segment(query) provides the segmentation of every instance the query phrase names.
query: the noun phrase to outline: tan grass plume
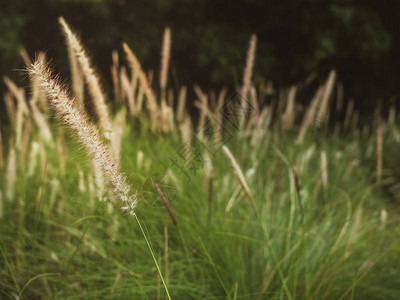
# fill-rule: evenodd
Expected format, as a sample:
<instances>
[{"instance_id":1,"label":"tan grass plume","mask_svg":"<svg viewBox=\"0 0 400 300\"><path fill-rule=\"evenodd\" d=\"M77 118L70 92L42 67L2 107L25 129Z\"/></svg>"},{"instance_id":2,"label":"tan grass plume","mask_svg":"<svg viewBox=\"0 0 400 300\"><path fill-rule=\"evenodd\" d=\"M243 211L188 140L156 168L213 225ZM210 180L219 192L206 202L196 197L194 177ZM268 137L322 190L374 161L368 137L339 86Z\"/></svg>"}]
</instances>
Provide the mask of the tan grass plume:
<instances>
[{"instance_id":1,"label":"tan grass plume","mask_svg":"<svg viewBox=\"0 0 400 300\"><path fill-rule=\"evenodd\" d=\"M322 122L327 122L329 115L329 100L332 93L335 81L336 76L336 72L335 71L331 71L325 84L324 85L324 90L319 107L319 109L316 118L316 123L318 127Z\"/></svg>"},{"instance_id":2,"label":"tan grass plume","mask_svg":"<svg viewBox=\"0 0 400 300\"><path fill-rule=\"evenodd\" d=\"M247 54L246 63L245 68L243 74L243 84L241 92L242 96L246 98L250 90L251 86L251 79L252 77L255 58L256 46L257 42L257 38L255 34L254 33L251 37Z\"/></svg>"},{"instance_id":3,"label":"tan grass plume","mask_svg":"<svg viewBox=\"0 0 400 300\"><path fill-rule=\"evenodd\" d=\"M327 155L326 151L322 151L321 154L321 173L322 185L325 190L328 188L328 164Z\"/></svg>"},{"instance_id":4,"label":"tan grass plume","mask_svg":"<svg viewBox=\"0 0 400 300\"><path fill-rule=\"evenodd\" d=\"M92 98L96 114L97 114L102 129L106 132L111 131L111 123L109 114L107 106L105 101L105 97L101 86L99 78L92 66L88 56L80 41L77 37L71 30L65 21L63 17L59 17L59 21L65 33L67 40L68 44L74 52L80 65L86 82L88 86L89 92Z\"/></svg>"},{"instance_id":5,"label":"tan grass plume","mask_svg":"<svg viewBox=\"0 0 400 300\"><path fill-rule=\"evenodd\" d=\"M171 32L169 28L166 28L164 32L162 48L161 57L161 61L160 82L160 86L164 91L167 85L168 73L169 62L170 58L171 36Z\"/></svg>"},{"instance_id":6,"label":"tan grass plume","mask_svg":"<svg viewBox=\"0 0 400 300\"><path fill-rule=\"evenodd\" d=\"M136 195L131 196L130 186L126 183L126 179L120 172L113 158L111 150L103 143L95 126L89 122L87 116L81 113L77 107L75 102L71 99L66 90L60 83L58 78L54 75L50 67L43 61L36 61L28 67L29 76L38 76L41 87L47 92L50 103L60 117L62 121L74 131L78 137L80 141L86 148L95 161L100 165L105 176L110 182L113 187L116 197L123 201L127 205L122 208L133 215L136 204Z\"/></svg>"},{"instance_id":7,"label":"tan grass plume","mask_svg":"<svg viewBox=\"0 0 400 300\"><path fill-rule=\"evenodd\" d=\"M381 183L382 174L383 158L383 131L382 124L379 122L377 130L376 144L377 160L377 184L380 185Z\"/></svg>"},{"instance_id":8,"label":"tan grass plume","mask_svg":"<svg viewBox=\"0 0 400 300\"><path fill-rule=\"evenodd\" d=\"M152 124L155 124L158 114L158 107L154 93L150 86L149 82L137 58L126 43L123 43L123 48L126 54L128 62L133 72L137 74L139 82L148 101L148 108L150 112L151 116Z\"/></svg>"},{"instance_id":9,"label":"tan grass plume","mask_svg":"<svg viewBox=\"0 0 400 300\"><path fill-rule=\"evenodd\" d=\"M296 86L291 86L288 96L288 101L287 103L285 112L283 116L283 120L282 131L285 132L291 128L294 122L295 118L295 100L297 88Z\"/></svg>"},{"instance_id":10,"label":"tan grass plume","mask_svg":"<svg viewBox=\"0 0 400 300\"><path fill-rule=\"evenodd\" d=\"M249 186L248 187L247 181L239 165L232 154L230 150L225 146L222 147L224 153L228 158L229 159L237 177L238 177L240 183L245 192L250 205L256 214L258 214L253 197L252 197Z\"/></svg>"}]
</instances>

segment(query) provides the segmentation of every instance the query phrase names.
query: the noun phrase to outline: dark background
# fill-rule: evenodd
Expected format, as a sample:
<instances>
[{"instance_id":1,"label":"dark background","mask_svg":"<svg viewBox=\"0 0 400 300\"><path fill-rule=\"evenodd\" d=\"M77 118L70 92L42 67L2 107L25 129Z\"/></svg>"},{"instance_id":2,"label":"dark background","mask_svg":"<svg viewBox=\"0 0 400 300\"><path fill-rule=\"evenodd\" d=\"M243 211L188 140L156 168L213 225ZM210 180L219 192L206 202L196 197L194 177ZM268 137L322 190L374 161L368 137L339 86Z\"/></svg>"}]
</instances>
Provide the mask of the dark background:
<instances>
[{"instance_id":1,"label":"dark background","mask_svg":"<svg viewBox=\"0 0 400 300\"><path fill-rule=\"evenodd\" d=\"M169 77L169 85L175 88L184 84L190 87L196 83L204 89L230 87L240 84L249 39L252 32L258 35L257 55L254 73L256 78L271 79L277 88L304 81L309 75L314 75L316 83L322 82L331 69L337 70L339 81L343 82L346 98L354 97L359 107L374 108L378 99L393 103L399 94L400 62L400 0L339 0L289 0L285 1L269 0L220 1L216 0L136 0L59 0L0 0L0 74L9 76L21 84L22 76L18 70L25 66L20 56L20 49L26 49L30 56L41 50L46 50L48 57L53 59L59 70L67 76L69 71L67 53L62 33L56 19L62 15L82 39L102 77L107 90L111 93L109 70L112 50L117 49L123 62L121 43L125 40L137 55L145 70L154 69L154 86L157 82L160 60L160 52L163 32L166 25L172 28L172 54ZM0 89L4 89L4 84L0 83Z\"/></svg>"}]
</instances>

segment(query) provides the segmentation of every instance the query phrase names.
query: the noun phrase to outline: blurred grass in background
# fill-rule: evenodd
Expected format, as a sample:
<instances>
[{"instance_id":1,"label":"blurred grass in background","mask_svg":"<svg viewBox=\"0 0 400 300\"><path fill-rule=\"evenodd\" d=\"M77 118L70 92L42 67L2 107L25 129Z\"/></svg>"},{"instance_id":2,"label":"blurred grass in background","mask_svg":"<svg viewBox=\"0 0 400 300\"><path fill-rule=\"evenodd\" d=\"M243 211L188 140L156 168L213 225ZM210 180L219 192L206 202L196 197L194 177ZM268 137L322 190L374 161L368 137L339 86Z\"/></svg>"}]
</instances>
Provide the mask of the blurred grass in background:
<instances>
[{"instance_id":1,"label":"blurred grass in background","mask_svg":"<svg viewBox=\"0 0 400 300\"><path fill-rule=\"evenodd\" d=\"M269 82L252 80L252 64L255 48L250 46L243 78L236 86L244 95L229 89L207 92L195 84L193 97L186 95L186 87L173 88L173 83L165 83L151 72L145 72L129 60L131 68L127 68L115 51L111 67L113 92L108 95L112 132L103 132L96 106L99 99L86 95L83 79L87 75L80 65L79 55L70 55L72 82L65 81L75 98L73 102L104 135L104 141L138 195L136 214L143 224L144 230L173 299L399 299L399 212L398 207L400 184L398 171L400 132L394 105L390 106L388 117L384 116L381 101L377 104L375 116L360 120L360 112L351 100L347 106L334 70L317 80L322 83L308 100L302 93L311 86L306 82L278 91ZM166 295L145 241L134 219L125 213L91 158L79 144L75 134L56 120L48 98L39 87L38 81L32 78L29 90L21 88L5 77L7 90L3 98L7 111L7 123L1 129L0 182L0 294L6 299L88 298L93 299L164 299ZM154 95L156 102L156 119L148 103ZM188 103L197 108L196 117L187 112ZM181 157L184 145L189 145L189 157ZM169 72L167 63L160 71Z\"/></svg>"}]
</instances>

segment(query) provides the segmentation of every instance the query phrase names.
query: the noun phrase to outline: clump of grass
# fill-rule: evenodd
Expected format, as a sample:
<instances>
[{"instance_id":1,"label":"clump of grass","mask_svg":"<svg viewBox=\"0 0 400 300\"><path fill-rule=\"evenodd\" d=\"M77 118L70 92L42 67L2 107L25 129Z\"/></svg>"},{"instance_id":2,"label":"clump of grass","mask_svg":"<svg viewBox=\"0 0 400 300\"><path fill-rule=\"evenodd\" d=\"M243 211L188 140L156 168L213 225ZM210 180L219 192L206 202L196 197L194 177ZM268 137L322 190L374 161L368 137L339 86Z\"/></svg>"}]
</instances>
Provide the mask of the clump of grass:
<instances>
[{"instance_id":1,"label":"clump of grass","mask_svg":"<svg viewBox=\"0 0 400 300\"><path fill-rule=\"evenodd\" d=\"M45 62L43 55L29 66L33 93L27 102L25 91L7 80L9 89L4 98L10 122L9 130L2 126L0 145L5 158L0 174L0 294L7 298L109 298L160 299L164 297L181 299L399 299L398 280L400 261L398 255L398 215L395 205L388 206L387 198L396 199L400 176L390 157L397 157L400 131L392 109L389 119L369 123L361 130L354 103L350 101L345 122L335 124L335 135L331 134L327 122L347 108L331 109L336 84L333 72L306 107L300 107L295 101L305 85L297 85L276 95L270 83L264 84L248 77L250 99L254 108L240 124L232 123L236 110L224 110L230 103L229 90L223 88L219 94L195 86L198 101L194 102L185 87L180 87L177 102L172 89L158 100L155 95L163 94L151 89L151 82L130 49L124 45L133 72L130 76L114 52L112 70L114 87L119 107L115 117L109 116L113 131L111 140L104 139L99 130ZM130 218L124 217L104 195L109 195L112 188L124 209L136 219L138 226L132 226ZM190 101L199 108L201 117L197 123L186 110L185 103ZM48 116L47 101L67 127L56 126ZM46 126L51 138L47 139L40 133ZM177 156L182 164L171 164L171 158ZM74 146L78 136L83 149ZM255 39L250 44L251 54L255 48ZM168 87L160 78L160 89ZM268 93L272 101L262 101ZM143 96L148 104L142 108Z\"/></svg>"}]
</instances>

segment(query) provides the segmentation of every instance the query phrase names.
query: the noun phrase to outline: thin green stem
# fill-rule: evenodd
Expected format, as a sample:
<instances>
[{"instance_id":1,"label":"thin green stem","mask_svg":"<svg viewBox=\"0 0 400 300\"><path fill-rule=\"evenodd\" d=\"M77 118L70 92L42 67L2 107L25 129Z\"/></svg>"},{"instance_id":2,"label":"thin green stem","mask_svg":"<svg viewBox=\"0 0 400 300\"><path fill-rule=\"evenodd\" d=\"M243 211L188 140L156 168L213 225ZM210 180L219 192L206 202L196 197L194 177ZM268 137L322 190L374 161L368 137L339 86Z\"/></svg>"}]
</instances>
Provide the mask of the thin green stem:
<instances>
[{"instance_id":1,"label":"thin green stem","mask_svg":"<svg viewBox=\"0 0 400 300\"><path fill-rule=\"evenodd\" d=\"M171 298L167 287L162 274L159 266L154 254L154 251L153 251L145 233L138 218L136 214L134 214L134 216L138 224L142 234L145 240L152 257L157 269L167 295L168 299L171 300Z\"/></svg>"}]
</instances>

